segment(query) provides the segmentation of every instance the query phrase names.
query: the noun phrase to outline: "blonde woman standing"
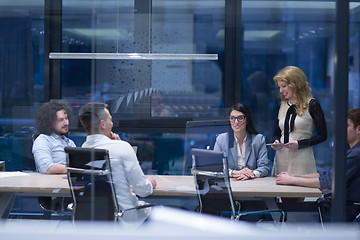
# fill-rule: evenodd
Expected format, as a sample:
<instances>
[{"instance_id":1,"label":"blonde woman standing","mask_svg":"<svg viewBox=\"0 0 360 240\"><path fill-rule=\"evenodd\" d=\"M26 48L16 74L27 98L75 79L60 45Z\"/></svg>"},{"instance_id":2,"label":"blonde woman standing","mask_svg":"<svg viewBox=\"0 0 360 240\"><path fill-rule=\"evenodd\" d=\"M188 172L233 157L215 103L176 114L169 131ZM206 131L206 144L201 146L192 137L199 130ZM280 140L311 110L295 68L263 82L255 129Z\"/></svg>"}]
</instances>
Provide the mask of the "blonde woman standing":
<instances>
[{"instance_id":1,"label":"blonde woman standing","mask_svg":"<svg viewBox=\"0 0 360 240\"><path fill-rule=\"evenodd\" d=\"M287 172L291 174L307 174L316 173L316 166L312 146L327 140L327 131L325 119L323 111L319 103L311 94L311 89L308 85L305 74L300 68L293 66L288 66L281 70L273 79L279 90L281 101L277 109L277 114L275 120L274 139L274 143L283 143L283 145L277 145L271 146L276 152L272 174L275 176L283 172ZM313 136L314 126L317 133Z\"/></svg>"}]
</instances>

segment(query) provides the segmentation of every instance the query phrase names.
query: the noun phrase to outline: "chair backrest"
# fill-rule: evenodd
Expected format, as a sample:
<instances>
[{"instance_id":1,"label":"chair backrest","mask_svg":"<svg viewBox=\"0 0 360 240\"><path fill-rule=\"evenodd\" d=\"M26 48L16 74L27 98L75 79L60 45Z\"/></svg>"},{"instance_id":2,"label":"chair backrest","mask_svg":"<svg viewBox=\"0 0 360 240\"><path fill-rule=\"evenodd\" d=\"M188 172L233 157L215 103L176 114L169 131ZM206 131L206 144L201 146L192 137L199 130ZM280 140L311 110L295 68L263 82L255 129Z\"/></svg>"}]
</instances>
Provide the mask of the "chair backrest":
<instances>
[{"instance_id":1,"label":"chair backrest","mask_svg":"<svg viewBox=\"0 0 360 240\"><path fill-rule=\"evenodd\" d=\"M74 201L73 210L73 220L95 220L112 221L116 220L116 214L118 211L118 205L114 188L108 150L104 149L83 148L77 147L65 147L65 151L67 158L67 175L72 196Z\"/></svg>"},{"instance_id":2,"label":"chair backrest","mask_svg":"<svg viewBox=\"0 0 360 240\"><path fill-rule=\"evenodd\" d=\"M192 149L191 151L193 162L191 171L194 177L199 203L200 212L214 215L223 216L234 218L235 216L235 209L231 189L228 173L227 160L226 156L223 152L219 152L211 150L197 149Z\"/></svg>"},{"instance_id":3,"label":"chair backrest","mask_svg":"<svg viewBox=\"0 0 360 240\"><path fill-rule=\"evenodd\" d=\"M195 148L200 149L213 149L217 136L222 133L227 132L230 127L229 119L221 119L217 120L213 120L191 121L186 122L186 128L184 148L184 157L183 174L189 174L192 166L192 160L191 149Z\"/></svg>"}]
</instances>

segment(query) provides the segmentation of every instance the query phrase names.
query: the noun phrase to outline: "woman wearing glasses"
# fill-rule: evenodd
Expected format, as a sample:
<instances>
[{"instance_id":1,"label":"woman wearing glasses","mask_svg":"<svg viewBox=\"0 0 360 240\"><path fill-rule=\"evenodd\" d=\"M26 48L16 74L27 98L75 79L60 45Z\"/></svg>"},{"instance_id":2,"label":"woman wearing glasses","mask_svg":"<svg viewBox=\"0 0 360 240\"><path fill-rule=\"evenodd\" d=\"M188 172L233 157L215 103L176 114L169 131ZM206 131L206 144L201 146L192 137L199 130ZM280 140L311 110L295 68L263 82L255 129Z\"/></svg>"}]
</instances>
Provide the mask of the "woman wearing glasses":
<instances>
[{"instance_id":1,"label":"woman wearing glasses","mask_svg":"<svg viewBox=\"0 0 360 240\"><path fill-rule=\"evenodd\" d=\"M291 174L311 174L317 172L312 146L326 140L327 136L326 124L323 111L318 101L314 99L311 93L311 89L308 85L305 74L299 67L289 66L283 69L274 77L274 81L279 90L281 102L277 110L277 116L275 120L274 141L275 144L282 144L271 146L276 152L274 163L273 176L283 172L287 172ZM316 135L313 136L314 125L316 130Z\"/></svg>"},{"instance_id":2,"label":"woman wearing glasses","mask_svg":"<svg viewBox=\"0 0 360 240\"><path fill-rule=\"evenodd\" d=\"M268 176L270 171L269 166L269 160L264 136L256 131L254 127L250 113L246 106L240 103L236 103L232 108L229 118L231 127L227 133L223 133L218 136L214 148L215 151L221 151L227 153L229 176L237 179L238 180L245 180L257 177L263 177Z\"/></svg>"}]
</instances>

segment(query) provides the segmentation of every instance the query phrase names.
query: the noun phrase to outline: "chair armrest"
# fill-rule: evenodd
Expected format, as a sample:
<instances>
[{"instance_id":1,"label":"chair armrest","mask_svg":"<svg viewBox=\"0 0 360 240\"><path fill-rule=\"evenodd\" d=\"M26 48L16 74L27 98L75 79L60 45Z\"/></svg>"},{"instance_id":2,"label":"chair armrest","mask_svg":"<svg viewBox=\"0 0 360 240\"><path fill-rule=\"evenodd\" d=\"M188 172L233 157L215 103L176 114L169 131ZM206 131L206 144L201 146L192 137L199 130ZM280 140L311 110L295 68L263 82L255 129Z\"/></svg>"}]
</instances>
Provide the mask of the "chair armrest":
<instances>
[{"instance_id":1,"label":"chair armrest","mask_svg":"<svg viewBox=\"0 0 360 240\"><path fill-rule=\"evenodd\" d=\"M273 212L277 212L281 213L283 219L285 215L284 216L284 211L281 209L265 209L267 210L251 211L247 212L243 212L237 213L235 219L238 220L239 220L241 216L244 216L254 214L260 214L266 212L272 213Z\"/></svg>"},{"instance_id":2,"label":"chair armrest","mask_svg":"<svg viewBox=\"0 0 360 240\"><path fill-rule=\"evenodd\" d=\"M132 210L136 210L146 208L156 206L160 204L152 203L150 204L146 204L131 208L123 210L121 210L117 213L115 213L115 217L121 218L125 212Z\"/></svg>"},{"instance_id":3,"label":"chair armrest","mask_svg":"<svg viewBox=\"0 0 360 240\"><path fill-rule=\"evenodd\" d=\"M83 186L72 186L71 188L75 191L81 191L85 189L85 187Z\"/></svg>"},{"instance_id":4,"label":"chair armrest","mask_svg":"<svg viewBox=\"0 0 360 240\"><path fill-rule=\"evenodd\" d=\"M224 173L222 172L217 172L205 171L193 169L191 169L191 173L194 174L207 176L220 178L224 177Z\"/></svg>"},{"instance_id":5,"label":"chair armrest","mask_svg":"<svg viewBox=\"0 0 360 240\"><path fill-rule=\"evenodd\" d=\"M279 209L266 209L264 210L252 211L246 212L242 212L238 214L241 216L255 214L260 214L266 212L283 212L283 210Z\"/></svg>"},{"instance_id":6,"label":"chair armrest","mask_svg":"<svg viewBox=\"0 0 360 240\"><path fill-rule=\"evenodd\" d=\"M66 167L66 169L68 172L79 173L94 175L109 175L110 173L110 171L108 170L99 170L85 169L69 167Z\"/></svg>"}]
</instances>

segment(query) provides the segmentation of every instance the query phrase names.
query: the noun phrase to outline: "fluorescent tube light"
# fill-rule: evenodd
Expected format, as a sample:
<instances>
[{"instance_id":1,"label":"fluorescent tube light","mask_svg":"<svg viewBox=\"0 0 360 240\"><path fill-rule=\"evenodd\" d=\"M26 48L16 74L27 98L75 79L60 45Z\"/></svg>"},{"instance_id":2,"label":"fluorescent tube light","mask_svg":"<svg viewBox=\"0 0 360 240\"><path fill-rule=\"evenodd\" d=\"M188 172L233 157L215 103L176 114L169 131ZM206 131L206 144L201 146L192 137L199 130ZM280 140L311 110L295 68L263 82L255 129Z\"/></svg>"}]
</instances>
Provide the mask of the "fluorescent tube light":
<instances>
[{"instance_id":1,"label":"fluorescent tube light","mask_svg":"<svg viewBox=\"0 0 360 240\"><path fill-rule=\"evenodd\" d=\"M146 53L67 53L53 52L49 54L49 58L52 59L100 59L117 59L138 60L218 60L218 54L168 54Z\"/></svg>"}]
</instances>

